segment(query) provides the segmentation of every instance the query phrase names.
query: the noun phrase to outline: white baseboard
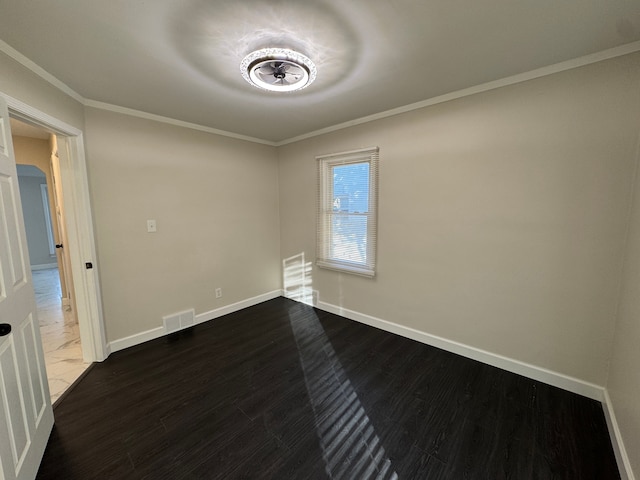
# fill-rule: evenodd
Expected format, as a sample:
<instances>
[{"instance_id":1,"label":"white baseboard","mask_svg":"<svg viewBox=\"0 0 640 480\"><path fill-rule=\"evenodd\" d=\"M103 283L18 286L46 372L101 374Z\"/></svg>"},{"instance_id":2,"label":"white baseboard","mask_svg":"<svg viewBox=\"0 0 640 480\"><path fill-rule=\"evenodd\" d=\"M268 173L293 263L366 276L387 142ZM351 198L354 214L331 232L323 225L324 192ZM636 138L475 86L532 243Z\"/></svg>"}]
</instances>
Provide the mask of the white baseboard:
<instances>
[{"instance_id":1,"label":"white baseboard","mask_svg":"<svg viewBox=\"0 0 640 480\"><path fill-rule=\"evenodd\" d=\"M109 354L155 339L164 335L165 331L163 327L156 327L156 328L141 332L119 339L109 342L108 347Z\"/></svg>"},{"instance_id":2,"label":"white baseboard","mask_svg":"<svg viewBox=\"0 0 640 480\"><path fill-rule=\"evenodd\" d=\"M607 390L605 388L603 404L605 417L612 443L612 445L620 472L622 480L635 480L635 477L631 465L621 434L616 418L613 407L612 402Z\"/></svg>"},{"instance_id":3,"label":"white baseboard","mask_svg":"<svg viewBox=\"0 0 640 480\"><path fill-rule=\"evenodd\" d=\"M514 373L528 377L601 402L604 400L604 387L556 372L474 347L450 340L368 315L320 301L318 304L318 308L347 318L439 348Z\"/></svg>"},{"instance_id":4,"label":"white baseboard","mask_svg":"<svg viewBox=\"0 0 640 480\"><path fill-rule=\"evenodd\" d=\"M59 264L55 263L50 263L52 264L47 264L31 265L30 268L32 271L37 270L41 270L57 268Z\"/></svg>"},{"instance_id":5,"label":"white baseboard","mask_svg":"<svg viewBox=\"0 0 640 480\"><path fill-rule=\"evenodd\" d=\"M272 299L282 296L282 290L274 290L274 291L254 297L206 312L196 315L195 320L196 325L222 316Z\"/></svg>"},{"instance_id":6,"label":"white baseboard","mask_svg":"<svg viewBox=\"0 0 640 480\"><path fill-rule=\"evenodd\" d=\"M317 308L392 333L429 345L490 365L579 394L603 403L605 416L618 466L623 480L635 480L614 412L610 397L604 387L540 367L523 362L404 326L324 302L318 301ZM200 324L283 295L283 290L276 290L267 293L196 315L194 324ZM162 327L158 327L110 342L107 346L107 355L163 336L166 330Z\"/></svg>"},{"instance_id":7,"label":"white baseboard","mask_svg":"<svg viewBox=\"0 0 640 480\"><path fill-rule=\"evenodd\" d=\"M283 295L281 289L264 294L199 314L195 316L195 324L199 324L240 310ZM161 326L112 341L107 346L107 354L113 353L166 335L165 327Z\"/></svg>"},{"instance_id":8,"label":"white baseboard","mask_svg":"<svg viewBox=\"0 0 640 480\"><path fill-rule=\"evenodd\" d=\"M381 319L323 302L318 302L317 308L408 338L500 368L504 370L531 378L598 401L602 402L604 412L618 467L623 480L635 480L630 461L625 448L608 391L604 387L556 372L483 350Z\"/></svg>"}]
</instances>

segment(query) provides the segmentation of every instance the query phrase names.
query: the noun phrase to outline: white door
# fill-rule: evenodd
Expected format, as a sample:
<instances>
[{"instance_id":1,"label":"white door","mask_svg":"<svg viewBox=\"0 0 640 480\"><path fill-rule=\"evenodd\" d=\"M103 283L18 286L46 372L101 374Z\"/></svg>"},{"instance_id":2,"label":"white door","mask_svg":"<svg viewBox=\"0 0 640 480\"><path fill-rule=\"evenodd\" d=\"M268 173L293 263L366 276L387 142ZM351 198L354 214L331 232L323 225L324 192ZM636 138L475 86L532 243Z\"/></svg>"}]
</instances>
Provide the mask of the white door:
<instances>
[{"instance_id":1,"label":"white door","mask_svg":"<svg viewBox=\"0 0 640 480\"><path fill-rule=\"evenodd\" d=\"M73 310L75 315L75 300L73 297L73 283L71 275L71 262L68 247L68 242L64 218L63 204L63 195L60 178L60 163L57 152L57 140L56 143L56 150L51 157L51 176L54 186L53 196L56 214L56 220L58 228L59 238L60 243L56 245L57 254L60 255L62 268L60 269L61 287L63 294L63 304Z\"/></svg>"},{"instance_id":2,"label":"white door","mask_svg":"<svg viewBox=\"0 0 640 480\"><path fill-rule=\"evenodd\" d=\"M36 307L28 256L23 216L19 193L16 168L11 138L7 105L0 96L0 418L0 480L23 480L35 478L42 457L53 425L53 413L48 388L43 351L36 314Z\"/></svg>"}]
</instances>

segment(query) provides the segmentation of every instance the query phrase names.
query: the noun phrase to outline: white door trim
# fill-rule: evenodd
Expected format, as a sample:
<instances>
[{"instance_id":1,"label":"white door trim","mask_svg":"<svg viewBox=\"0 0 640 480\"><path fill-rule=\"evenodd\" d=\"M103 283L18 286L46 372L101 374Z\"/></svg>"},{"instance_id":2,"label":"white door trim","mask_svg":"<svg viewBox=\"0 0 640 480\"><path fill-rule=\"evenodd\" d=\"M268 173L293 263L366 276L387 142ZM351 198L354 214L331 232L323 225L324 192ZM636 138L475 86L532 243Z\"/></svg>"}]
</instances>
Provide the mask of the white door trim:
<instances>
[{"instance_id":1,"label":"white door trim","mask_svg":"<svg viewBox=\"0 0 640 480\"><path fill-rule=\"evenodd\" d=\"M66 223L78 321L84 360L88 362L103 361L108 355L97 267L95 242L90 202L83 135L83 131L1 92L7 102L10 114L20 119L46 127L58 134L58 149L62 187L64 195ZM94 268L86 269L87 262L91 262Z\"/></svg>"}]
</instances>

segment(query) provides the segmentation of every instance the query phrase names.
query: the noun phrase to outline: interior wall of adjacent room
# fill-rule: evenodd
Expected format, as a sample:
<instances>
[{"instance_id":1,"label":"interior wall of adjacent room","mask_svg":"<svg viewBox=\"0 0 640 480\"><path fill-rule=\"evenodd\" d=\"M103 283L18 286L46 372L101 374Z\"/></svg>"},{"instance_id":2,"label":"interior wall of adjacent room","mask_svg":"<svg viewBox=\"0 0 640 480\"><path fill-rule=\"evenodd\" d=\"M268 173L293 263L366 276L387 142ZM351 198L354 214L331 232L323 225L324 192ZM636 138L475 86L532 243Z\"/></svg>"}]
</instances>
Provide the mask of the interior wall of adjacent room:
<instances>
[{"instance_id":1,"label":"interior wall of adjacent room","mask_svg":"<svg viewBox=\"0 0 640 480\"><path fill-rule=\"evenodd\" d=\"M12 136L15 156L17 164L36 166L44 173L48 190L49 209L53 234L54 239L59 239L58 225L56 218L55 203L53 197L53 185L52 174L50 166L51 146L51 141L49 140L18 136ZM57 255L47 263L57 263L61 272L63 267L59 264ZM62 297L66 296L66 292L63 285ZM32 266L35 259L31 258Z\"/></svg>"},{"instance_id":2,"label":"interior wall of adjacent room","mask_svg":"<svg viewBox=\"0 0 640 480\"><path fill-rule=\"evenodd\" d=\"M91 187L106 330L110 341L162 326L162 316L192 308L197 314L280 289L278 187L276 148L95 109L87 108L86 113L86 138ZM147 219L157 220L157 233L147 233ZM223 298L215 299L215 288L222 288Z\"/></svg>"},{"instance_id":3,"label":"interior wall of adjacent room","mask_svg":"<svg viewBox=\"0 0 640 480\"><path fill-rule=\"evenodd\" d=\"M283 258L304 252L307 259L315 257L316 155L372 146L380 146L378 274L374 280L313 267L312 282L322 301L600 385L605 384L612 339L628 209L630 204L638 122L640 118L640 54L633 54L443 103L279 147L280 218Z\"/></svg>"},{"instance_id":4,"label":"interior wall of adjacent room","mask_svg":"<svg viewBox=\"0 0 640 480\"><path fill-rule=\"evenodd\" d=\"M33 267L50 268L57 265L55 253L51 254L50 249L41 186L46 184L46 179L44 175L40 176L28 175L19 175L19 183L21 200L26 230L30 264Z\"/></svg>"}]
</instances>

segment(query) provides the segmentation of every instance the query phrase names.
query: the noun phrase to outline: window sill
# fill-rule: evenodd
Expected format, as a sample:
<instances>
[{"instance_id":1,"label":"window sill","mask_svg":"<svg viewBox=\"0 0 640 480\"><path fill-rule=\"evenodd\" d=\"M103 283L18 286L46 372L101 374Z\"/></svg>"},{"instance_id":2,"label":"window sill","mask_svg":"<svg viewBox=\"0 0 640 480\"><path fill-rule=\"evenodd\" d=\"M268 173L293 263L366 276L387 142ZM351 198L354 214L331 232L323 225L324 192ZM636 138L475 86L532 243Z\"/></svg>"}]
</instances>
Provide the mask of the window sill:
<instances>
[{"instance_id":1,"label":"window sill","mask_svg":"<svg viewBox=\"0 0 640 480\"><path fill-rule=\"evenodd\" d=\"M321 268L367 277L372 279L375 275L375 270L370 269L362 266L353 264L336 262L324 260L317 260L316 265Z\"/></svg>"}]
</instances>

